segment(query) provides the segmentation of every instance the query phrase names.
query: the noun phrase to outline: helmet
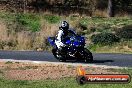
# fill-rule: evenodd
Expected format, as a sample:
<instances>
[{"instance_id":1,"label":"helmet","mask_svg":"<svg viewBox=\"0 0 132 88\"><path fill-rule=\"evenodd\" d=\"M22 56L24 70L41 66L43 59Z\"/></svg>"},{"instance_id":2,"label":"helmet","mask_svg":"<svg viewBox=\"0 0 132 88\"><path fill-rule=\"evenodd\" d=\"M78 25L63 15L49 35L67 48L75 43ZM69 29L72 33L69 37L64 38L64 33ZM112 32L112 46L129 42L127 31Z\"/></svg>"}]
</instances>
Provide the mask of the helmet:
<instances>
[{"instance_id":1,"label":"helmet","mask_svg":"<svg viewBox=\"0 0 132 88\"><path fill-rule=\"evenodd\" d=\"M68 30L69 28L69 23L66 21L62 21L60 27L60 28L64 30Z\"/></svg>"}]
</instances>

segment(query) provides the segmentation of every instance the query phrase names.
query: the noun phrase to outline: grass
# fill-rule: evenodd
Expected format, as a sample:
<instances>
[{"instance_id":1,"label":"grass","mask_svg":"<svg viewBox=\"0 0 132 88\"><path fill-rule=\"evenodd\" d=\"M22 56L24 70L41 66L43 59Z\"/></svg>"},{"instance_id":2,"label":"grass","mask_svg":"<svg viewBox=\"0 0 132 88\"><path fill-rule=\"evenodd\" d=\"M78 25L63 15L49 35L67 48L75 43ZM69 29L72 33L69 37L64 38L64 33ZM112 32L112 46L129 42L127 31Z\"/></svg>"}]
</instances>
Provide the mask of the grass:
<instances>
[{"instance_id":1,"label":"grass","mask_svg":"<svg viewBox=\"0 0 132 88\"><path fill-rule=\"evenodd\" d=\"M97 44L92 44L87 47L89 49L93 52L100 53L121 53L132 54L132 44L131 46L132 42L132 41L120 41L122 42L115 43L111 45L105 45L105 46Z\"/></svg>"},{"instance_id":2,"label":"grass","mask_svg":"<svg viewBox=\"0 0 132 88\"><path fill-rule=\"evenodd\" d=\"M5 64L13 64L13 62L12 61L9 61L5 62Z\"/></svg>"},{"instance_id":3,"label":"grass","mask_svg":"<svg viewBox=\"0 0 132 88\"><path fill-rule=\"evenodd\" d=\"M7 21L13 21L15 19L15 15L13 13L5 12L0 12L0 19L3 19Z\"/></svg>"},{"instance_id":4,"label":"grass","mask_svg":"<svg viewBox=\"0 0 132 88\"><path fill-rule=\"evenodd\" d=\"M5 80L1 79L0 82L0 88L89 88L87 87L92 88L108 88L106 87L111 88L116 88L114 87L119 88L131 88L132 86L131 84L132 84L132 83L129 84L89 84L81 85L81 86L76 83L75 78L64 78L66 79L56 80L39 81L35 82L31 81L32 82L26 81L20 81L16 80L18 81Z\"/></svg>"},{"instance_id":5,"label":"grass","mask_svg":"<svg viewBox=\"0 0 132 88\"><path fill-rule=\"evenodd\" d=\"M44 19L49 23L54 24L60 22L60 18L61 19L59 16L51 15L44 15Z\"/></svg>"},{"instance_id":6,"label":"grass","mask_svg":"<svg viewBox=\"0 0 132 88\"><path fill-rule=\"evenodd\" d=\"M0 74L3 74L3 72L4 71L0 70Z\"/></svg>"},{"instance_id":7,"label":"grass","mask_svg":"<svg viewBox=\"0 0 132 88\"><path fill-rule=\"evenodd\" d=\"M6 12L1 12L0 17L1 21L0 28L1 33L0 34L0 49L5 50L36 50L40 48L43 50L51 50L51 48L48 44L47 41L47 37L56 35L55 34L58 29L59 25L59 21L60 23L61 19L65 19L69 21L70 25L74 27L78 33L87 36L88 39L94 34L102 32L108 32L112 33L116 30L118 30L118 29L128 25L132 25L132 19L128 17L116 17L112 18L94 17L91 18L86 16L85 17L75 16L63 17L65 16L59 16L51 14L47 14L31 13L21 14L17 14ZM92 46L91 50L96 52L102 52L106 50L109 50L106 52L111 52L109 49L110 46L104 46L92 45ZM119 44L112 45L113 49L115 48L113 47L119 47L118 51L119 50L124 46L122 42L117 43ZM130 52L126 50L120 50L124 53ZM125 43L129 46L131 46L130 43ZM91 45L93 43L88 40L90 42Z\"/></svg>"},{"instance_id":8,"label":"grass","mask_svg":"<svg viewBox=\"0 0 132 88\"><path fill-rule=\"evenodd\" d=\"M16 64L20 64L20 62L15 62Z\"/></svg>"},{"instance_id":9,"label":"grass","mask_svg":"<svg viewBox=\"0 0 132 88\"><path fill-rule=\"evenodd\" d=\"M84 17L86 18L81 18L80 21L80 25L88 28L86 29L88 30L92 30L93 28L96 29L96 32L100 32L107 31L111 32L112 31L115 29L117 29L124 26L128 25L132 25L132 19L130 18L124 18L126 17L122 18L124 17L120 18L117 17L113 18L100 18L96 17L90 18Z\"/></svg>"},{"instance_id":10,"label":"grass","mask_svg":"<svg viewBox=\"0 0 132 88\"><path fill-rule=\"evenodd\" d=\"M1 30L0 37L0 49L5 50L36 50L38 48L42 48L43 50L47 49L45 42L48 36L52 36L58 27L56 27L56 25L48 23L47 20L45 23L45 19L44 19L42 14L41 16L38 14L29 13L23 14L17 14L5 12L2 12L0 15L0 20L1 18L0 25L0 32Z\"/></svg>"},{"instance_id":11,"label":"grass","mask_svg":"<svg viewBox=\"0 0 132 88\"><path fill-rule=\"evenodd\" d=\"M2 78L0 78L0 88L131 88L132 86L132 82L131 82L128 84L92 84L78 85L75 79L76 78L70 77L72 78L65 78L53 80L49 79L45 80L34 81L20 80L9 80ZM127 68L129 69L119 69L115 71L117 71L125 73L130 73L128 74L132 75L132 68ZM110 70L114 70L114 71L116 70L112 69Z\"/></svg>"},{"instance_id":12,"label":"grass","mask_svg":"<svg viewBox=\"0 0 132 88\"><path fill-rule=\"evenodd\" d=\"M33 32L39 31L40 29L40 19L38 15L34 14L18 14L16 20L17 18L18 23L26 27L27 27L27 29L31 30Z\"/></svg>"},{"instance_id":13,"label":"grass","mask_svg":"<svg viewBox=\"0 0 132 88\"><path fill-rule=\"evenodd\" d=\"M8 66L4 69L7 70L21 70L34 69L38 69L38 66L27 66L15 68L10 68L12 67ZM0 69L0 74L2 72L3 73ZM6 64L6 63L5 62L5 64Z\"/></svg>"},{"instance_id":14,"label":"grass","mask_svg":"<svg viewBox=\"0 0 132 88\"><path fill-rule=\"evenodd\" d=\"M18 25L19 30L18 28L17 30L21 31L22 29L27 30L34 32L41 30L40 29L40 18L38 14L28 14L30 13L23 14L19 14L18 12L18 14L6 12L1 12L0 16L0 20L1 19L5 20L7 24L10 24L7 26L11 26L12 27L14 25ZM13 22L13 24L10 23Z\"/></svg>"},{"instance_id":15,"label":"grass","mask_svg":"<svg viewBox=\"0 0 132 88\"><path fill-rule=\"evenodd\" d=\"M37 66L25 66L25 69L37 69L39 67Z\"/></svg>"}]
</instances>

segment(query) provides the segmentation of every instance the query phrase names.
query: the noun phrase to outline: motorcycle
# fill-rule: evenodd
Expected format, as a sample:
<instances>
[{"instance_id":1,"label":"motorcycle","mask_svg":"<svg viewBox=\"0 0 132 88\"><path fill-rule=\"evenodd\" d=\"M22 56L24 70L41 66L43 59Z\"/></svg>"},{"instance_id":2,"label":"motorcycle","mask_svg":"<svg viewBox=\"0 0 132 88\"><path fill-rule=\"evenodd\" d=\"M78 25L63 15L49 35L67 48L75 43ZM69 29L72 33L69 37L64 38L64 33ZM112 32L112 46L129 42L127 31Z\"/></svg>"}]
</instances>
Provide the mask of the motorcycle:
<instances>
[{"instance_id":1,"label":"motorcycle","mask_svg":"<svg viewBox=\"0 0 132 88\"><path fill-rule=\"evenodd\" d=\"M74 60L81 61L83 60L85 62L91 62L93 61L93 57L92 54L88 49L84 48L85 44L85 38L83 36L77 35L73 35L71 36L67 36L64 40L63 38L63 42L65 46L61 48L63 49L60 50L58 49L55 43L55 39L57 38L53 37L48 37L48 41L52 47L53 47L52 52L55 58L59 60L60 61L65 62L67 60Z\"/></svg>"}]
</instances>

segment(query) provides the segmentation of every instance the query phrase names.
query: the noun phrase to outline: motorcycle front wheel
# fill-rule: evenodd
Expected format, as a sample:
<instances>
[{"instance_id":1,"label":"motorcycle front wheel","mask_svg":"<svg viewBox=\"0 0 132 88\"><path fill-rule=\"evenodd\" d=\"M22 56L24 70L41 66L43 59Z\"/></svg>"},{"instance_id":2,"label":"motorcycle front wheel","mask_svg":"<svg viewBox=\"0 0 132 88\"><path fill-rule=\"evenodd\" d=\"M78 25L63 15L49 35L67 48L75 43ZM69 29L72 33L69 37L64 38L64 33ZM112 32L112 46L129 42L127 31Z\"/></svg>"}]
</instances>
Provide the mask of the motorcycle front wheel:
<instances>
[{"instance_id":1,"label":"motorcycle front wheel","mask_svg":"<svg viewBox=\"0 0 132 88\"><path fill-rule=\"evenodd\" d=\"M85 47L84 52L84 62L87 63L88 62L92 62L93 60L93 56L91 52L87 49Z\"/></svg>"},{"instance_id":2,"label":"motorcycle front wheel","mask_svg":"<svg viewBox=\"0 0 132 88\"><path fill-rule=\"evenodd\" d=\"M52 52L55 58L61 62L65 62L67 60L61 55L60 55L59 51L56 49L52 49Z\"/></svg>"}]
</instances>

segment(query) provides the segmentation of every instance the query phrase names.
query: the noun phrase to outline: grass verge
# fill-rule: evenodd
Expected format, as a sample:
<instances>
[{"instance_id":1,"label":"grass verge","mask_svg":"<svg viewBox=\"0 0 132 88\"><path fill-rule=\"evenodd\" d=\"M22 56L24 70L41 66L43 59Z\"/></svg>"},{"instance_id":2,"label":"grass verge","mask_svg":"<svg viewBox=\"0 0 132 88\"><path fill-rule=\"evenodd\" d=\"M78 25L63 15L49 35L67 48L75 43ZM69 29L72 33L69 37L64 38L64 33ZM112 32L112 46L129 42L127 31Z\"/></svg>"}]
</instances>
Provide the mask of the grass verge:
<instances>
[{"instance_id":1,"label":"grass verge","mask_svg":"<svg viewBox=\"0 0 132 88\"><path fill-rule=\"evenodd\" d=\"M89 48L92 52L99 53L119 53L132 54L132 44L131 46L132 41L125 41L121 42L115 43L111 45L105 45L105 46L97 44L93 44L88 46L88 50Z\"/></svg>"},{"instance_id":2,"label":"grass verge","mask_svg":"<svg viewBox=\"0 0 132 88\"><path fill-rule=\"evenodd\" d=\"M38 50L36 51L50 50L51 52L51 48L48 43L47 38L47 37L56 35L59 27L59 23L63 18L63 20L67 20L73 28L75 28L77 33L80 34L84 35L87 37L86 44L87 46L92 45L91 49L93 52L97 52L102 53L102 52L109 53L130 53L132 52L132 48L131 44L132 40L126 41L120 41L116 44L111 45L113 46L106 45L108 46L102 46L94 45L90 38L91 38L92 35L105 32L108 33L114 33L121 28L127 27L128 25L132 25L132 19L129 17L116 17L112 18L94 17L91 18L86 16L79 17L81 16L70 16L64 17L66 16L61 16L50 14L45 14L47 13L42 14L38 13L33 13L17 14L9 12L1 12L0 17L1 21L0 22L0 32L1 30L0 37L0 49L3 50ZM132 26L128 27L131 28L131 27ZM132 35L130 34L129 34L130 36ZM109 39L110 38L106 39L109 40Z\"/></svg>"},{"instance_id":3,"label":"grass verge","mask_svg":"<svg viewBox=\"0 0 132 88\"><path fill-rule=\"evenodd\" d=\"M132 82L131 82L128 84L89 84L81 85L81 86L77 84L76 80L74 80L76 79L72 77L70 78L64 78L57 80L59 79L54 80L48 79L47 80L35 81L19 80L7 80L3 78L0 78L0 88L132 88ZM115 71L117 71L125 73L130 73L128 74L132 75L132 68L128 68L126 69L119 69ZM110 69L114 71L116 70L112 69Z\"/></svg>"}]
</instances>

